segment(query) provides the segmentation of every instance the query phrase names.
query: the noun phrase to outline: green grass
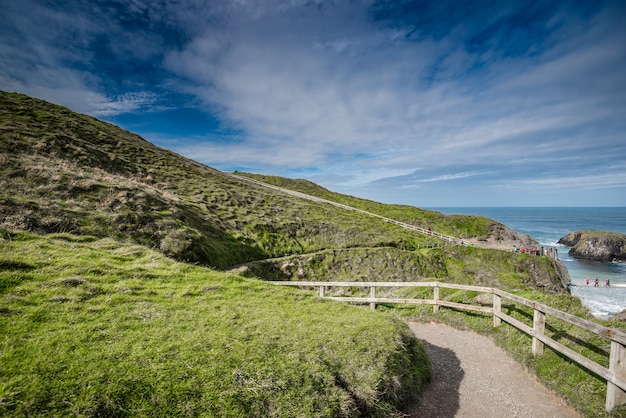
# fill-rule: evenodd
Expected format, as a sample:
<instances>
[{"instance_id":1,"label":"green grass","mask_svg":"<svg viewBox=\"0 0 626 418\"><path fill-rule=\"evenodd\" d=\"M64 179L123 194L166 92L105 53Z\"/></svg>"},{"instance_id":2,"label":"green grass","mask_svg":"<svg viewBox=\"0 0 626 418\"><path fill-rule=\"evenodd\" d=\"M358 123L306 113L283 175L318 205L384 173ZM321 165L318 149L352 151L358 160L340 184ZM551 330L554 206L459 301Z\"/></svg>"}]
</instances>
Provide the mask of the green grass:
<instances>
[{"instance_id":1,"label":"green grass","mask_svg":"<svg viewBox=\"0 0 626 418\"><path fill-rule=\"evenodd\" d=\"M22 233L4 233L0 248L0 416L286 416L317 417L370 415L389 416L398 413L403 402L412 401L428 378L430 367L423 349L404 323L386 314L341 304L324 302L310 294L170 260L146 247L66 234L42 237Z\"/></svg>"},{"instance_id":2,"label":"green grass","mask_svg":"<svg viewBox=\"0 0 626 418\"><path fill-rule=\"evenodd\" d=\"M494 221L480 216L456 215L445 215L439 212L426 210L406 205L397 205L385 204L338 193L332 192L307 180L299 179L293 179L250 173L235 172L239 175L245 176L274 185L308 194L370 212L406 223L415 225L426 229L430 227L440 233L448 234L461 237L473 237L486 238Z\"/></svg>"},{"instance_id":3,"label":"green grass","mask_svg":"<svg viewBox=\"0 0 626 418\"><path fill-rule=\"evenodd\" d=\"M248 266L242 274L264 280L357 281L436 281L483 286L496 287L506 291L515 292L527 289L533 289L556 294L567 295L548 258L513 253L507 251L491 250L456 246L448 249L436 248L409 251L401 248L383 246L375 248L355 248L327 250L313 253L260 261Z\"/></svg>"},{"instance_id":4,"label":"green grass","mask_svg":"<svg viewBox=\"0 0 626 418\"><path fill-rule=\"evenodd\" d=\"M386 315L320 301L316 297L200 267L223 269L245 262L281 257L258 265L250 274L263 278L334 280L413 280L430 276L442 281L499 287L512 292L541 291L562 294L551 300L555 305L570 303L546 258L454 246L429 249L438 240L408 231L371 216L289 196L276 191L240 182L218 171L152 145L136 135L90 117L24 95L0 93L0 229L50 235L4 234L0 246L0 415L147 415L276 415L314 416L387 415L421 386L427 363L406 326ZM503 232L495 222L481 217L451 216L402 205L386 205L331 192L307 181L250 175L268 182L321 197L449 235L483 238ZM455 314L444 309L435 319L487 330L491 322L475 314ZM472 294L442 292L442 297L462 301L473 298ZM514 352L519 346L514 332L502 340ZM536 370L559 371L556 363ZM396 308L392 315L406 315ZM519 361L535 364L521 356Z\"/></svg>"},{"instance_id":5,"label":"green grass","mask_svg":"<svg viewBox=\"0 0 626 418\"><path fill-rule=\"evenodd\" d=\"M372 216L327 204L296 198L274 190L250 184L151 144L134 134L88 116L74 113L65 108L17 94L0 92L0 214L0 228L44 234L63 233L127 240L151 248L177 260L224 270L243 263L287 256L310 257L314 262L302 269L309 275L333 277L338 273L345 278L353 272L361 278L384 280L406 277L435 277L469 283L473 280L495 283L506 274L512 284L520 275L510 270L527 267L521 258L509 258L507 263L492 264L488 251L466 252L446 244L440 250L422 251L443 242L439 239L410 231ZM485 218L466 216L449 216L408 206L388 205L331 192L307 181L255 176L269 182L322 197L412 224L463 237L487 237L495 223ZM321 258L316 254L347 251L360 252L358 265L349 257ZM540 276L550 276L545 268L539 268Z\"/></svg>"}]
</instances>

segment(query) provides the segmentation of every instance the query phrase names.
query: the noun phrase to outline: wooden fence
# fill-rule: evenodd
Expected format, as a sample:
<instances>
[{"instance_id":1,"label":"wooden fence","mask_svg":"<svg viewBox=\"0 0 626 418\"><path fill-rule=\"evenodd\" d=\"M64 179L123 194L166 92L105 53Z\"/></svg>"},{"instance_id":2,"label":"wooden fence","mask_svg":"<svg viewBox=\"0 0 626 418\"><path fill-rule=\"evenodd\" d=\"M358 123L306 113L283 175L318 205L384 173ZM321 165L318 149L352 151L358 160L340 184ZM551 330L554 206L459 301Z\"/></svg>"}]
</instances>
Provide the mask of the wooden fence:
<instances>
[{"instance_id":1,"label":"wooden fence","mask_svg":"<svg viewBox=\"0 0 626 418\"><path fill-rule=\"evenodd\" d=\"M369 303L371 309L375 309L377 303L411 304L420 305L424 304L432 305L435 312L444 307L487 313L493 315L493 326L498 327L503 320L532 337L532 355L537 356L542 354L545 345L582 366L607 382L607 389L605 407L608 413L620 405L626 403L626 334L623 330L609 328L558 310L541 303L523 298L495 288L435 282L333 282L281 281L271 283L281 285L319 288L320 297L335 301L359 303ZM562 344L545 334L547 315L556 318L596 334L611 341L608 369ZM439 290L442 288L473 291L492 295L492 306L476 305L447 301L439 298ZM388 288L411 287L431 287L433 291L433 299L411 299L391 297L376 297L376 288ZM533 325L531 326L502 312L502 298L533 309ZM327 296L326 292L329 287L353 287L369 288L369 297L338 296Z\"/></svg>"}]
</instances>

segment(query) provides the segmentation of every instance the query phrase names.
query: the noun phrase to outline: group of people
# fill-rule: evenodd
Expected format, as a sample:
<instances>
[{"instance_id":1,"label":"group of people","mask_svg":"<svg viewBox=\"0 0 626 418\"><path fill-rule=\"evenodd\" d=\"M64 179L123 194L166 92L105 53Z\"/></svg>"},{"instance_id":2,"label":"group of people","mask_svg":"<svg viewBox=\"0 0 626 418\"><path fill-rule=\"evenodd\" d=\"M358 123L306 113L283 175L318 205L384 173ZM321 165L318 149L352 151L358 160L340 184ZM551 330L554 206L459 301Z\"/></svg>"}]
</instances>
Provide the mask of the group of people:
<instances>
[{"instance_id":1,"label":"group of people","mask_svg":"<svg viewBox=\"0 0 626 418\"><path fill-rule=\"evenodd\" d=\"M594 283L594 287L599 287L599 279L596 277L593 283ZM608 287L610 286L610 282L608 278L605 281L605 286ZM587 286L589 286L590 282L590 280L588 276L585 280Z\"/></svg>"},{"instance_id":2,"label":"group of people","mask_svg":"<svg viewBox=\"0 0 626 418\"><path fill-rule=\"evenodd\" d=\"M536 255L550 256L551 257L556 258L557 249L552 247L543 248L545 247L537 248L527 248L522 246L521 248L516 246L512 251L516 253L526 253Z\"/></svg>"}]
</instances>

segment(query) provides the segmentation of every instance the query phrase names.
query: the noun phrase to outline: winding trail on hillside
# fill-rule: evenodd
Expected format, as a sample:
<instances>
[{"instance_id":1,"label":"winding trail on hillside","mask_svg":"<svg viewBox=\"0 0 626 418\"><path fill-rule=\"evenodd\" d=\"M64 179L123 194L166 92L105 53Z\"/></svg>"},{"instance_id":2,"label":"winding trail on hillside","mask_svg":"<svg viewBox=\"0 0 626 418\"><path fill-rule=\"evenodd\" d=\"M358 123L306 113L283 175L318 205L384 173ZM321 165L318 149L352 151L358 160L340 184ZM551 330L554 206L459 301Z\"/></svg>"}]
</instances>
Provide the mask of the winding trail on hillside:
<instances>
[{"instance_id":1,"label":"winding trail on hillside","mask_svg":"<svg viewBox=\"0 0 626 418\"><path fill-rule=\"evenodd\" d=\"M269 184L249 177L241 176L231 173L223 173L227 176L238 181L255 184L263 187L273 189L292 196L316 202L325 203L348 210L361 213L381 219L386 222L398 225L405 229L414 231L424 235L436 237L441 239L445 242L467 246L481 246L477 240L468 240L443 234L430 230L382 216L378 214L353 207L333 201L289 189Z\"/></svg>"},{"instance_id":2,"label":"winding trail on hillside","mask_svg":"<svg viewBox=\"0 0 626 418\"><path fill-rule=\"evenodd\" d=\"M432 380L420 396L419 402L407 411L408 417L426 417L441 418L468 417L499 418L503 417L534 418L581 418L579 414L563 400L544 387L531 375L512 359L489 338L470 331L462 331L445 325L432 323L428 324L411 322L409 326L424 345L433 364ZM442 239L445 243L503 250L509 250L518 244L515 240L497 240L489 242L479 242L476 238L467 240L442 234L356 208L303 193L268 184L257 180L233 174L227 175L233 179L273 189L296 197L332 205L378 218L416 232ZM564 288L569 284L569 275L560 275ZM249 263L231 267L242 267Z\"/></svg>"},{"instance_id":3,"label":"winding trail on hillside","mask_svg":"<svg viewBox=\"0 0 626 418\"><path fill-rule=\"evenodd\" d=\"M580 418L579 414L564 401L544 387L531 375L512 359L489 338L470 331L463 331L442 324L409 322L408 325L425 347L433 364L432 380L421 395L419 403L407 411L408 417L435 417L442 418L463 417Z\"/></svg>"}]
</instances>

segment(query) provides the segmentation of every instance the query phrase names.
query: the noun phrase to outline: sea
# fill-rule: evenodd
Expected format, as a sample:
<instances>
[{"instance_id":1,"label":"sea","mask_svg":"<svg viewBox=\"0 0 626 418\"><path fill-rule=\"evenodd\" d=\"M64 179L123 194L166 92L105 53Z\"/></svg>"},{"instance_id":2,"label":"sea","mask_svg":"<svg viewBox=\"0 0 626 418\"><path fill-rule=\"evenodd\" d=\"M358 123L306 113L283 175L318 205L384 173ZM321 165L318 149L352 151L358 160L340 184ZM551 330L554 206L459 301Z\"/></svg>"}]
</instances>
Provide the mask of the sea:
<instances>
[{"instance_id":1,"label":"sea","mask_svg":"<svg viewBox=\"0 0 626 418\"><path fill-rule=\"evenodd\" d=\"M605 287L605 280L609 279L611 285L616 284L626 285L626 262L600 262L574 258L568 254L570 248L557 243L559 239L576 230L598 230L626 234L626 208L622 207L456 207L426 208L447 214L457 214L480 215L500 222L512 229L529 235L543 246L555 246L558 250L558 256L567 268L571 279L570 291L573 296L578 297L595 317L606 318L626 310L626 287ZM597 277L600 282L600 287L594 287L593 282ZM585 280L588 276L591 285L587 286Z\"/></svg>"}]
</instances>

